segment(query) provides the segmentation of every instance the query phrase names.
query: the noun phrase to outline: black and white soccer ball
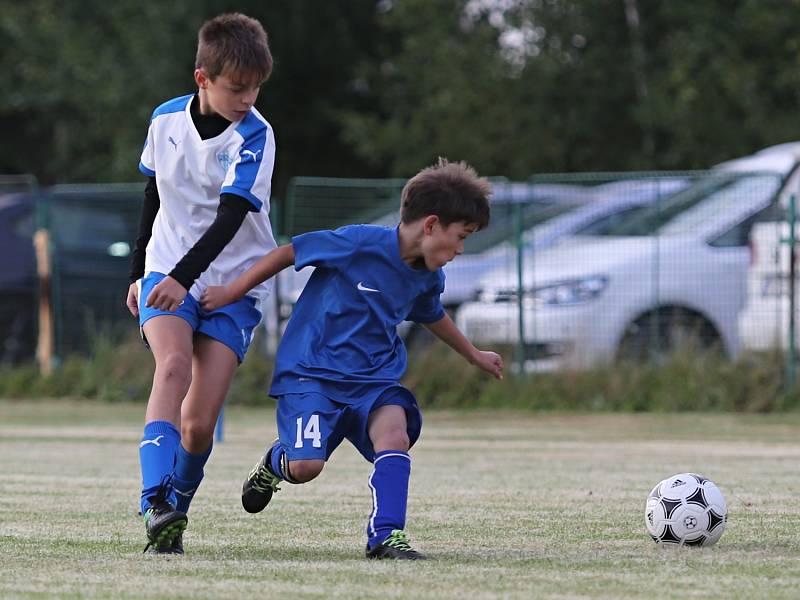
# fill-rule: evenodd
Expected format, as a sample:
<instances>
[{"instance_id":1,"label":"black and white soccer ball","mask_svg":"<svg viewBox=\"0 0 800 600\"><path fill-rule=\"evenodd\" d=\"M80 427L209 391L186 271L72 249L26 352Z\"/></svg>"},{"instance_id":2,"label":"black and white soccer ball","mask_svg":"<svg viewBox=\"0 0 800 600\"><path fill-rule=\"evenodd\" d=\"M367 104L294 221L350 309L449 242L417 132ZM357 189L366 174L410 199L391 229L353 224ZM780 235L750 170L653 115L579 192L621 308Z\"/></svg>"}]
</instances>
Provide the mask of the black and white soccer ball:
<instances>
[{"instance_id":1,"label":"black and white soccer ball","mask_svg":"<svg viewBox=\"0 0 800 600\"><path fill-rule=\"evenodd\" d=\"M688 546L707 546L715 544L723 534L727 520L727 506L724 496L714 482L700 475L692 473L682 473L668 478L658 483L648 495L645 511L645 524L648 532L656 543L667 545Z\"/></svg>"}]
</instances>

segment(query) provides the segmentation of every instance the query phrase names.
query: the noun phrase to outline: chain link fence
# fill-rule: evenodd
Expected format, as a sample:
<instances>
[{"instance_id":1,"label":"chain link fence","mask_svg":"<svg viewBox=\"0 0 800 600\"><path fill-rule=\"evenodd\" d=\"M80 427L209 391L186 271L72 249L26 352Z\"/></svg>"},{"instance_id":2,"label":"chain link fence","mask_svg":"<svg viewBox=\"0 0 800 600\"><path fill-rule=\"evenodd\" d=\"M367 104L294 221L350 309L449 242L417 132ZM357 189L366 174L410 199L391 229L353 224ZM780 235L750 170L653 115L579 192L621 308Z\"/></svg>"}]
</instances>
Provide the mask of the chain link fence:
<instances>
[{"instance_id":1,"label":"chain link fence","mask_svg":"<svg viewBox=\"0 0 800 600\"><path fill-rule=\"evenodd\" d=\"M798 179L778 161L772 170L749 171L750 164L733 165L707 172L549 175L533 177L531 186L560 183L585 187L590 199L584 206L529 229L525 222L532 205L523 203L504 209L515 213L516 235L508 244L503 263L481 277L473 299L458 306L455 322L475 343L507 348L519 370L531 372L600 367L617 360L640 361L659 358L688 347L718 351L734 358L744 351L786 348L789 295L785 285L775 290L776 282L786 281L789 262L778 238L786 229L786 209Z\"/></svg>"},{"instance_id":2,"label":"chain link fence","mask_svg":"<svg viewBox=\"0 0 800 600\"><path fill-rule=\"evenodd\" d=\"M744 352L794 352L794 339L790 334L794 292L791 229L786 215L798 183L798 174L778 160L757 165L732 163L711 171L542 175L521 183L495 178L491 226L467 239L464 254L444 268L447 281L443 302L464 333L478 345L497 347L514 357L517 369L527 372L583 368L624 360L649 360L688 345L736 356ZM45 296L51 301L53 357L89 350L96 333L129 331L134 324L124 305L130 256L143 194L142 185L100 185L58 186L40 191L33 181L15 181L4 187L0 179L2 220L21 271L18 288L6 284L0 295L2 363L31 359L42 321L37 309ZM365 180L302 177L291 180L285 203L274 202L273 221L286 236L357 222L394 226L399 220L400 195L405 179ZM287 317L309 274L288 269L278 277L277 296L282 318ZM51 285L42 288L31 241L36 230L46 231ZM414 331L404 325L403 334L411 337ZM20 212L11 219L10 205Z\"/></svg>"}]
</instances>

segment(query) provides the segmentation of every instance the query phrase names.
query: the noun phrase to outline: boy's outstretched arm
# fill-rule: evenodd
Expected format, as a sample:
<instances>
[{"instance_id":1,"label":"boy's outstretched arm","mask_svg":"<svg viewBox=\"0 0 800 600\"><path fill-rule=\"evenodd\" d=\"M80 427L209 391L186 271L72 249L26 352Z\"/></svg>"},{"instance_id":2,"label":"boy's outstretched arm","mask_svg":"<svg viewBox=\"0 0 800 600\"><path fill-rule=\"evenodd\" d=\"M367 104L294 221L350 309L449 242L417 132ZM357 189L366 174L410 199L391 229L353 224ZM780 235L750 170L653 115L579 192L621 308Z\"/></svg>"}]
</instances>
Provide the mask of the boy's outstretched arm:
<instances>
[{"instance_id":1,"label":"boy's outstretched arm","mask_svg":"<svg viewBox=\"0 0 800 600\"><path fill-rule=\"evenodd\" d=\"M243 297L253 288L264 281L272 277L285 268L294 264L295 256L292 244L285 245L275 248L256 262L251 267L232 282L224 286L209 286L203 293L201 299L201 306L208 311L235 301Z\"/></svg>"},{"instance_id":2,"label":"boy's outstretched arm","mask_svg":"<svg viewBox=\"0 0 800 600\"><path fill-rule=\"evenodd\" d=\"M503 360L496 352L478 350L460 331L452 320L449 315L446 315L438 321L424 324L426 328L461 355L470 363L493 375L496 379L503 379Z\"/></svg>"}]
</instances>

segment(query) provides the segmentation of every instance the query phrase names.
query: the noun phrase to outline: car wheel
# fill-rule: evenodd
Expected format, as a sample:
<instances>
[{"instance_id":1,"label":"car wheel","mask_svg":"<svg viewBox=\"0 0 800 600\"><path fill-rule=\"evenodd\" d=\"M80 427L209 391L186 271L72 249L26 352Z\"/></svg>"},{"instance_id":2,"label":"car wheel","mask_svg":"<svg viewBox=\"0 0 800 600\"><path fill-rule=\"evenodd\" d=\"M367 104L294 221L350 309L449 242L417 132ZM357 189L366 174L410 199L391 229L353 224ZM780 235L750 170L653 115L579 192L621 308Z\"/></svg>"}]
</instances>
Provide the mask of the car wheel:
<instances>
[{"instance_id":1,"label":"car wheel","mask_svg":"<svg viewBox=\"0 0 800 600\"><path fill-rule=\"evenodd\" d=\"M707 319L697 312L681 307L663 307L644 314L627 326L617 353L618 360L644 361L649 360L662 360L679 349L694 349L702 352L717 351L722 347L720 336L716 329Z\"/></svg>"}]
</instances>

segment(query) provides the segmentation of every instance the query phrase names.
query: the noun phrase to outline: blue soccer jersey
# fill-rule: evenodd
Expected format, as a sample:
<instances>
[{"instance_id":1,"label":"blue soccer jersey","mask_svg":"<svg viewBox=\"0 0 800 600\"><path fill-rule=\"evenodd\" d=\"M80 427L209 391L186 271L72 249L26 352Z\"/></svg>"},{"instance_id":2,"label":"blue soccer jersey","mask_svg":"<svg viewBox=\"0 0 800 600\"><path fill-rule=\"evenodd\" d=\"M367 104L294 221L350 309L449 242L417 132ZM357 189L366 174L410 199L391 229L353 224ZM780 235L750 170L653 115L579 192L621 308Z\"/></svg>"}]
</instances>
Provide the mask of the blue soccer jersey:
<instances>
[{"instance_id":1,"label":"blue soccer jersey","mask_svg":"<svg viewBox=\"0 0 800 600\"><path fill-rule=\"evenodd\" d=\"M429 324L446 316L439 297L444 288L444 276L441 270L434 272L409 267L401 258L397 229L368 225L351 225L332 231L309 232L293 238L296 271L308 266L316 267L296 304L278 350L270 395L277 397L289 393L318 392L340 402L351 403L373 398L397 384L407 368L406 349L395 329L404 319Z\"/></svg>"}]
</instances>

